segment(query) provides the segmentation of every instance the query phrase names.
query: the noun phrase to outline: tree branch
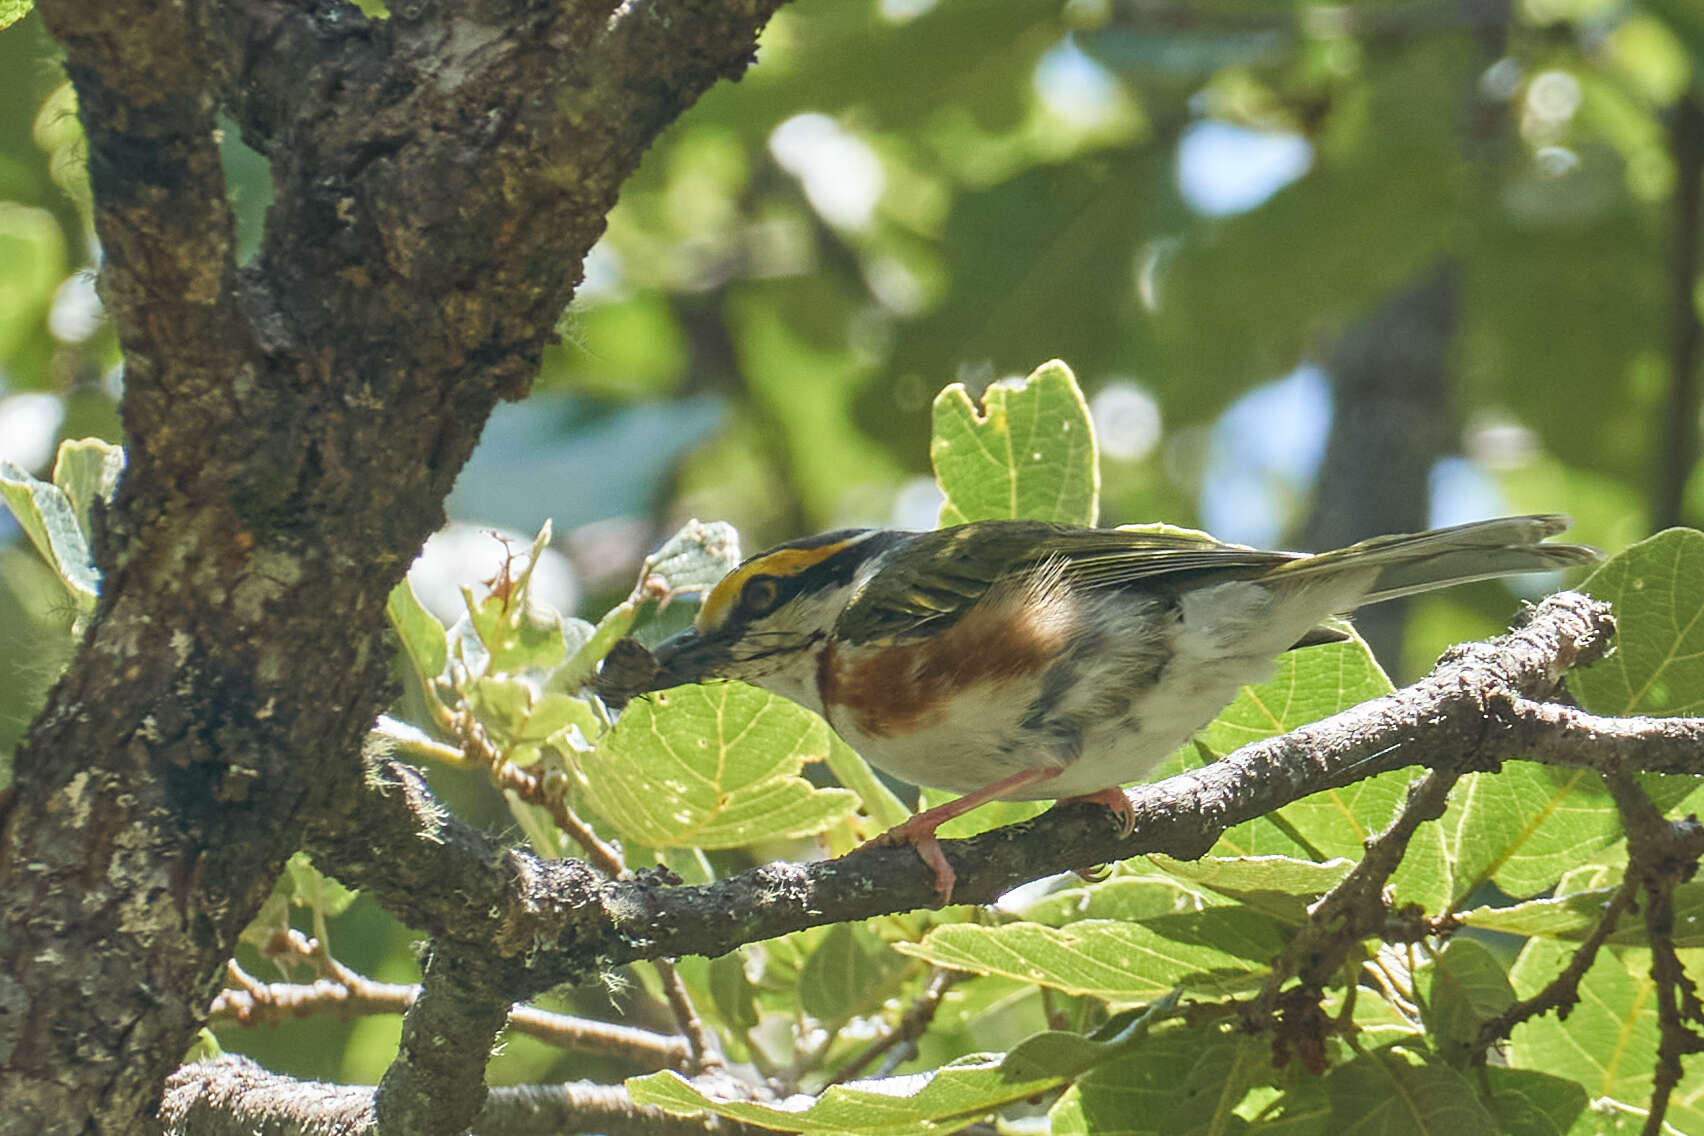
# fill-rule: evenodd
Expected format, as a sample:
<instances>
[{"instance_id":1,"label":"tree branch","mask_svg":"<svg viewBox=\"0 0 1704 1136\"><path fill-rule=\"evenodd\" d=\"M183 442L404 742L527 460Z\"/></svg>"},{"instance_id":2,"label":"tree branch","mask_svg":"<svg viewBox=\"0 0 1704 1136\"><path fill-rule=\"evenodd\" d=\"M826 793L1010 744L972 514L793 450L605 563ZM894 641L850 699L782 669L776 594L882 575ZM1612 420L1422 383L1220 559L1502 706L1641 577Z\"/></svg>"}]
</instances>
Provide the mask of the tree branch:
<instances>
[{"instance_id":1,"label":"tree branch","mask_svg":"<svg viewBox=\"0 0 1704 1136\"><path fill-rule=\"evenodd\" d=\"M252 1026L323 1014L354 1016L406 1013L420 996L421 986L378 982L332 961L332 973L311 983L263 983L247 973L233 960L226 965L229 984L214 1000L206 1018L210 1025L234 1024ZM509 1012L506 1028L564 1050L614 1057L645 1070L685 1067L690 1055L687 1044L680 1038L615 1023L550 1012L529 1005L516 1005Z\"/></svg>"},{"instance_id":2,"label":"tree branch","mask_svg":"<svg viewBox=\"0 0 1704 1136\"><path fill-rule=\"evenodd\" d=\"M507 1017L509 1006L505 968L476 946L436 937L429 945L423 967L422 993L405 1016L398 1052L380 1082L375 1099L375 1113L380 1136L463 1136L486 1099L485 1071L494 1042Z\"/></svg>"},{"instance_id":3,"label":"tree branch","mask_svg":"<svg viewBox=\"0 0 1704 1136\"><path fill-rule=\"evenodd\" d=\"M1544 601L1527 623L1504 638L1454 649L1419 683L1286 735L1255 743L1212 765L1129 792L1137 825L1122 841L1101 807L1063 805L1040 819L943 846L960 874L958 897L969 902L989 901L1020 883L1045 875L1157 851L1188 859L1203 854L1224 829L1310 794L1407 766L1428 766L1446 774L1491 769L1513 757L1577 767L1598 761L1572 740L1573 719L1559 717L1552 726L1514 712L1523 699L1553 696L1566 669L1601 658L1613 627L1606 604L1567 592ZM482 892L482 905L465 904L434 880L466 877L473 871L450 864L471 841L395 839L425 823L437 834L456 824L434 813L417 772L380 760L373 773L378 784L414 787L352 802L342 821L316 831L315 861L353 886L366 887L404 923L443 928L515 956L544 940L555 946L534 956L519 995L637 959L688 954L719 955L736 946L808 927L904 911L933 903L931 880L909 849L865 848L836 860L808 865L774 863L701 887L670 887L653 880L606 881L574 861L540 861L520 851L486 852L477 866L505 883ZM1682 769L1682 738L1693 738L1691 772L1704 772L1704 720L1668 719L1653 724L1653 765ZM341 857L368 838L411 850L383 859ZM1629 737L1620 767L1642 769L1639 747Z\"/></svg>"},{"instance_id":4,"label":"tree branch","mask_svg":"<svg viewBox=\"0 0 1704 1136\"><path fill-rule=\"evenodd\" d=\"M230 1056L182 1067L168 1080L160 1119L169 1136L371 1136L378 1131L373 1114L374 1088L299 1081L268 1072L247 1059ZM494 1088L473 1126L483 1136L563 1136L574 1133L599 1133L615 1136L760 1136L767 1131L712 1117L678 1118L656 1109L637 1106L621 1087L582 1083Z\"/></svg>"}]
</instances>

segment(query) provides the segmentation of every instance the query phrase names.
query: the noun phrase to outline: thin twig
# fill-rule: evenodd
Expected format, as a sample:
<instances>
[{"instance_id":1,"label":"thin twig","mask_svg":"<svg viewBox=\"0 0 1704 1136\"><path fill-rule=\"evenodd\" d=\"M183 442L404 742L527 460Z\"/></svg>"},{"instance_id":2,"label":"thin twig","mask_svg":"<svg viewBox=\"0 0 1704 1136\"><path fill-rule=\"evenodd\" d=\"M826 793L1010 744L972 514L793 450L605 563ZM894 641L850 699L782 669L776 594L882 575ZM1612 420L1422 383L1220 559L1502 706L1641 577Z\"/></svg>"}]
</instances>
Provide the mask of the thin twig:
<instances>
[{"instance_id":1,"label":"thin twig","mask_svg":"<svg viewBox=\"0 0 1704 1136\"><path fill-rule=\"evenodd\" d=\"M210 1024L234 1023L249 1027L325 1013L337 1013L346 1017L405 1013L421 994L419 985L386 983L372 980L338 964L339 978L321 977L311 983L263 983L248 974L234 959L227 963L227 987L214 1000L207 1013ZM687 1044L681 1039L637 1028L550 1012L524 1004L511 1007L506 1028L568 1051L610 1055L647 1069L685 1067L690 1055Z\"/></svg>"},{"instance_id":2,"label":"thin twig","mask_svg":"<svg viewBox=\"0 0 1704 1136\"><path fill-rule=\"evenodd\" d=\"M1515 1027L1541 1014L1554 1011L1563 1018L1579 1000L1579 985L1591 967L1600 949L1614 931L1622 916L1636 907L1637 880L1629 874L1606 905L1597 923L1576 950L1561 973L1533 996L1513 1003L1498 1015L1483 1022L1471 1047L1470 1057L1474 1064L1483 1064L1491 1047L1508 1038Z\"/></svg>"},{"instance_id":3,"label":"thin twig","mask_svg":"<svg viewBox=\"0 0 1704 1136\"><path fill-rule=\"evenodd\" d=\"M955 983L968 976L963 973L934 967L929 975L921 993L887 1034L871 1043L832 1076L827 1084L840 1084L857 1078L872 1062L897 1047L913 1042L923 1034L934 1019L945 995Z\"/></svg>"},{"instance_id":4,"label":"thin twig","mask_svg":"<svg viewBox=\"0 0 1704 1136\"><path fill-rule=\"evenodd\" d=\"M723 1063L713 1039L698 1014L672 959L658 958L651 961L661 981L677 1025L686 1039L691 1051L690 1069L694 1072L701 1072L722 1067Z\"/></svg>"},{"instance_id":5,"label":"thin twig","mask_svg":"<svg viewBox=\"0 0 1704 1136\"><path fill-rule=\"evenodd\" d=\"M1449 792L1461 774L1455 771L1433 770L1410 788L1405 805L1386 830L1367 840L1365 853L1357 866L1309 909L1308 923L1295 937L1250 1007L1249 1022L1260 1029L1269 1025L1284 983L1292 977L1300 978L1303 988L1318 989L1343 963L1351 945L1387 924L1389 912L1383 889L1400 864L1410 841L1422 823L1442 816Z\"/></svg>"}]
</instances>

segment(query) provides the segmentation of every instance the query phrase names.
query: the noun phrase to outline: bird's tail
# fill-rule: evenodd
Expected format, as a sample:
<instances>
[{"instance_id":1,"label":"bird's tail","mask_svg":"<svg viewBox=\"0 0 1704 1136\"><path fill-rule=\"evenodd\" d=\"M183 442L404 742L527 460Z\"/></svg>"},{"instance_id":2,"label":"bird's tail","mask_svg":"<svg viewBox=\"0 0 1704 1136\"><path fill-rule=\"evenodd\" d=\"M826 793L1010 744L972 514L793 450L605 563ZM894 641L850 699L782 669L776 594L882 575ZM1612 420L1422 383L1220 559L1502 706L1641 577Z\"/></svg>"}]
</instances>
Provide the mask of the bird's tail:
<instances>
[{"instance_id":1,"label":"bird's tail","mask_svg":"<svg viewBox=\"0 0 1704 1136\"><path fill-rule=\"evenodd\" d=\"M1568 528L1573 519L1558 513L1497 518L1419 533L1376 537L1341 549L1299 559L1273 570L1272 576L1293 579L1336 573L1348 569L1378 567L1378 574L1360 604L1375 603L1466 582L1532 572L1550 571L1603 560L1603 553L1589 546L1545 541Z\"/></svg>"}]
</instances>

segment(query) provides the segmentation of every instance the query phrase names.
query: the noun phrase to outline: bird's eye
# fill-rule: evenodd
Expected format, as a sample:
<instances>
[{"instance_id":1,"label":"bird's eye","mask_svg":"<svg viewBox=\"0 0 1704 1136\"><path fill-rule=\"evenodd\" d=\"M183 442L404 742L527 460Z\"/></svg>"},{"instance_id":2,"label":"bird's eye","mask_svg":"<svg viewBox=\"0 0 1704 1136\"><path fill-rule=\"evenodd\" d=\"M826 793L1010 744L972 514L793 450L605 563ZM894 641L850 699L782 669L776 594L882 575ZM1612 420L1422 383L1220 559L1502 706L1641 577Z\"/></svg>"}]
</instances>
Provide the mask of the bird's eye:
<instances>
[{"instance_id":1,"label":"bird's eye","mask_svg":"<svg viewBox=\"0 0 1704 1136\"><path fill-rule=\"evenodd\" d=\"M748 580L740 594L739 609L746 617L758 617L767 614L775 609L781 597L780 581L775 577L768 575L757 575Z\"/></svg>"}]
</instances>

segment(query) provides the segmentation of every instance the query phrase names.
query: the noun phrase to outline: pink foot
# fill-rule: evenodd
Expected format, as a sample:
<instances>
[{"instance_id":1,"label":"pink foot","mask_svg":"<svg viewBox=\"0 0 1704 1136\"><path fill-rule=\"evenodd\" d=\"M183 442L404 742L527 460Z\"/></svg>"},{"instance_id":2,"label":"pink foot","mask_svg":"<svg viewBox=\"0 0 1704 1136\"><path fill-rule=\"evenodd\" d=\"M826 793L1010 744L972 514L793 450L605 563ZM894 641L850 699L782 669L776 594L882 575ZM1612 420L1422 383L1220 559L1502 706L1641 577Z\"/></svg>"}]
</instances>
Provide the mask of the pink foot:
<instances>
[{"instance_id":1,"label":"pink foot","mask_svg":"<svg viewBox=\"0 0 1704 1136\"><path fill-rule=\"evenodd\" d=\"M964 796L914 815L908 820L867 842L866 847L879 847L910 843L934 874L939 907L950 903L957 876L947 860L935 834L941 825L984 803L995 800L1015 791L1057 776L1059 769L1037 768L1022 771ZM1130 812L1127 802L1124 811Z\"/></svg>"}]
</instances>

